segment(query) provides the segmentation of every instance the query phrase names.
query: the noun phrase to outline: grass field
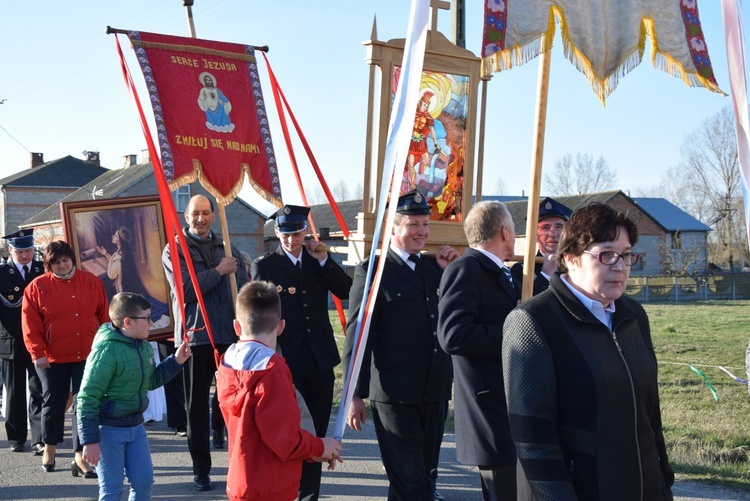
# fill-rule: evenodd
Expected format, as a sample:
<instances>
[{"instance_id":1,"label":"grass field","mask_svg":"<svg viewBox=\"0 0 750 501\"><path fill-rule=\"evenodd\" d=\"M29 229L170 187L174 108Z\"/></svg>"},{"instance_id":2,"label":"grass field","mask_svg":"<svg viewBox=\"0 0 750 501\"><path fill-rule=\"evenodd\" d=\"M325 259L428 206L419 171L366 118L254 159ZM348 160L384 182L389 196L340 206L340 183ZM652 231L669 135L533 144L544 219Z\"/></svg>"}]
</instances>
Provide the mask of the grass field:
<instances>
[{"instance_id":1,"label":"grass field","mask_svg":"<svg viewBox=\"0 0 750 501\"><path fill-rule=\"evenodd\" d=\"M676 472L687 478L720 480L750 490L750 398L747 385L738 384L715 366L723 366L737 376L745 378L745 353L750 337L750 301L727 301L683 304L644 305L650 317L653 341L659 364L659 379L663 426L671 461ZM714 400L703 380L685 364L691 364L706 374L717 391L718 401Z\"/></svg>"},{"instance_id":2,"label":"grass field","mask_svg":"<svg viewBox=\"0 0 750 501\"><path fill-rule=\"evenodd\" d=\"M737 376L745 378L745 353L750 337L750 301L716 301L712 302L656 305L648 303L644 306L649 315L654 345L659 363L659 379L663 426L672 465L680 478L720 482L725 485L742 489L750 489L750 397L747 386L737 383L716 367L723 366ZM686 365L691 364L708 376L717 392L719 401L714 400L703 380ZM342 341L340 323L333 311L331 318L341 347ZM341 366L337 369L337 387L334 395L341 395ZM452 428L452 418L447 425Z\"/></svg>"}]
</instances>

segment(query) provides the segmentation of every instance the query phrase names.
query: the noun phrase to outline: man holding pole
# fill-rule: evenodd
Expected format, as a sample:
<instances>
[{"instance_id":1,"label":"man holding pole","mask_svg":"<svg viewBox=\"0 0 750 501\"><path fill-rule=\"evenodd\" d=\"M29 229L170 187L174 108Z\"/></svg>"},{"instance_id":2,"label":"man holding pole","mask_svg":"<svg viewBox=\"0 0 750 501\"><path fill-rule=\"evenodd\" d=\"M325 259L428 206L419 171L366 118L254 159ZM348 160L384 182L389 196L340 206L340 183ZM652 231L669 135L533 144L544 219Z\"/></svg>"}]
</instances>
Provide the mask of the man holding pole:
<instances>
[{"instance_id":1,"label":"man holding pole","mask_svg":"<svg viewBox=\"0 0 750 501\"><path fill-rule=\"evenodd\" d=\"M183 375L188 422L187 433L189 449L193 463L194 487L198 492L212 489L210 478L211 464L209 426L214 429L214 445L218 448L224 447L224 424L216 396L212 400L212 416L209 422L209 400L211 384L217 368L214 355L214 347L222 354L236 339L233 326L234 312L230 281L232 275L239 290L247 281L247 273L240 251L232 245L232 256L226 256L222 238L210 230L215 219L214 204L204 195L197 195L191 198L184 214L189 227L183 228L182 236L187 244L207 312L199 311L196 289L190 278L184 256L179 251L180 271L183 285L185 322L192 355L184 365ZM183 305L178 305L169 245L163 251L162 261L171 290L175 320L175 343L178 347L185 340L181 315ZM213 335L213 348L205 326L207 316Z\"/></svg>"},{"instance_id":2,"label":"man holding pole","mask_svg":"<svg viewBox=\"0 0 750 501\"><path fill-rule=\"evenodd\" d=\"M534 270L533 295L537 295L549 287L549 278L557 271L556 256L560 236L564 226L571 214L571 209L551 198L547 197L539 205L538 221L536 229L537 243L538 248L537 257L542 257L542 263L536 264ZM523 262L512 265L511 272L514 279L521 283L523 279Z\"/></svg>"},{"instance_id":3,"label":"man holding pole","mask_svg":"<svg viewBox=\"0 0 750 501\"><path fill-rule=\"evenodd\" d=\"M385 258L383 274L374 307L370 331L359 374L352 375L350 379L355 388L346 423L353 429L360 430L367 417L363 398L369 398L372 408L373 420L383 461L389 481L389 500L424 500L442 499L431 482L431 471L437 467L448 402L451 397L452 372L450 358L440 347L437 338L439 283L445 267L459 255L452 247L442 246L434 260L420 255L429 234L430 207L421 193L415 190L399 197L392 233L391 246ZM376 264L365 261L356 268L350 299L349 318L344 348L343 366L346 372L353 354L358 315L367 297L365 286L367 274L378 268Z\"/></svg>"},{"instance_id":4,"label":"man holding pole","mask_svg":"<svg viewBox=\"0 0 750 501\"><path fill-rule=\"evenodd\" d=\"M296 389L302 395L312 417L317 437L325 437L331 412L334 386L334 367L339 364L340 358L328 313L328 291L342 299L348 299L352 280L323 248L323 244L314 240L305 244L304 240L307 227L307 220L310 208L301 206L285 205L270 217L275 220L274 230L280 244L276 250L256 259L251 266L250 274L253 280L269 281L276 285L281 299L282 315L286 323L284 330L278 339L283 355L291 371ZM319 495L322 463L316 462L303 462L299 496L300 501L317 500Z\"/></svg>"}]
</instances>

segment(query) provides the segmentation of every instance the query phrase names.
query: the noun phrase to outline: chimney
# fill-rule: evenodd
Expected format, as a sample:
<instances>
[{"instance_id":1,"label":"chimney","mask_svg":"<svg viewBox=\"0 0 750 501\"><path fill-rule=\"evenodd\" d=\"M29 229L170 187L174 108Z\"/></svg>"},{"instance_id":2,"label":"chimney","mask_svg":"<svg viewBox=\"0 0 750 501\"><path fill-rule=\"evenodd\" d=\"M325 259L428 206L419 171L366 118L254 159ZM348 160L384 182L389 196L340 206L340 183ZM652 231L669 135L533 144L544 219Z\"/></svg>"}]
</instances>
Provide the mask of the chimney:
<instances>
[{"instance_id":1,"label":"chimney","mask_svg":"<svg viewBox=\"0 0 750 501\"><path fill-rule=\"evenodd\" d=\"M98 166L100 165L100 159L99 152L93 151L84 151L83 153L86 157L86 161L94 164Z\"/></svg>"},{"instance_id":2,"label":"chimney","mask_svg":"<svg viewBox=\"0 0 750 501\"><path fill-rule=\"evenodd\" d=\"M141 155L143 165L144 164L148 163L151 161L150 158L150 154L148 149L143 149Z\"/></svg>"},{"instance_id":3,"label":"chimney","mask_svg":"<svg viewBox=\"0 0 750 501\"><path fill-rule=\"evenodd\" d=\"M124 168L127 168L134 165L137 165L137 155L135 154L129 154L124 156Z\"/></svg>"},{"instance_id":4,"label":"chimney","mask_svg":"<svg viewBox=\"0 0 750 501\"><path fill-rule=\"evenodd\" d=\"M33 168L44 163L43 153L35 153L31 152L31 158L30 167Z\"/></svg>"},{"instance_id":5,"label":"chimney","mask_svg":"<svg viewBox=\"0 0 750 501\"><path fill-rule=\"evenodd\" d=\"M320 227L318 228L319 234L319 238L324 240L330 238L330 228L328 227Z\"/></svg>"}]
</instances>

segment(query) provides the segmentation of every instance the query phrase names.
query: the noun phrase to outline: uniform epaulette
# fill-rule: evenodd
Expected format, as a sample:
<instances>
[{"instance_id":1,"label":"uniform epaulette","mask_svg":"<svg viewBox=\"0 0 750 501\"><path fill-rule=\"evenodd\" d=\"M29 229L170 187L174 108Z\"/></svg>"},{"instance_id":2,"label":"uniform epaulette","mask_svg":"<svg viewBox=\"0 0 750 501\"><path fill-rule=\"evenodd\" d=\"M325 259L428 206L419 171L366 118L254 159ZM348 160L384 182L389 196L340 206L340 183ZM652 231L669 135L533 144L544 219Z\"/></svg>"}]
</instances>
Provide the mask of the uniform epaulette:
<instances>
[{"instance_id":1,"label":"uniform epaulette","mask_svg":"<svg viewBox=\"0 0 750 501\"><path fill-rule=\"evenodd\" d=\"M257 263L266 258L274 254L273 252L267 252L267 253L261 256L257 257L254 261L254 263Z\"/></svg>"}]
</instances>

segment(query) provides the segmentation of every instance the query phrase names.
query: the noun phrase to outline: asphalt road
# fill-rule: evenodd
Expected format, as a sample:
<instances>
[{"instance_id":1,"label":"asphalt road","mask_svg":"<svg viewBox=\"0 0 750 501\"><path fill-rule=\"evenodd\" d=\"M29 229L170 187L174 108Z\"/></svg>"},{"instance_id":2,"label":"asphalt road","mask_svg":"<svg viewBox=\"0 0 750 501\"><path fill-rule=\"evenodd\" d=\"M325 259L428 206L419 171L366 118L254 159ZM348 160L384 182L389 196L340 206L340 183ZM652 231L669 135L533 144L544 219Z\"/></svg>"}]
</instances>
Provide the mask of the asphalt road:
<instances>
[{"instance_id":1,"label":"asphalt road","mask_svg":"<svg viewBox=\"0 0 750 501\"><path fill-rule=\"evenodd\" d=\"M72 477L69 466L73 458L70 435L70 413L67 413L66 441L58 446L57 470L49 474L41 469L41 457L35 456L30 452L14 453L9 450L3 425L0 434L0 499L17 501L26 500L60 500L77 501L97 499L98 486L95 480ZM212 491L200 493L192 489L192 470L186 439L173 434L164 421L147 425L155 473L154 500L225 500L226 496L224 492L227 469L227 451L213 451ZM324 471L320 499L347 501L369 499L385 499L387 495L387 479L383 470L372 424L368 422L361 433L347 430L343 452L345 463L332 472ZM450 501L482 500L476 470L457 464L454 435L446 434L442 449L438 483L438 489ZM750 500L750 492L740 492L693 482L678 481L674 489L676 501ZM123 499L127 499L127 490Z\"/></svg>"}]
</instances>

